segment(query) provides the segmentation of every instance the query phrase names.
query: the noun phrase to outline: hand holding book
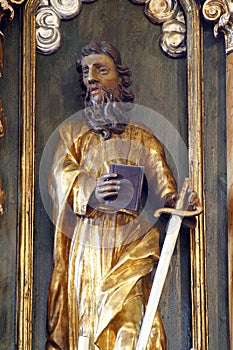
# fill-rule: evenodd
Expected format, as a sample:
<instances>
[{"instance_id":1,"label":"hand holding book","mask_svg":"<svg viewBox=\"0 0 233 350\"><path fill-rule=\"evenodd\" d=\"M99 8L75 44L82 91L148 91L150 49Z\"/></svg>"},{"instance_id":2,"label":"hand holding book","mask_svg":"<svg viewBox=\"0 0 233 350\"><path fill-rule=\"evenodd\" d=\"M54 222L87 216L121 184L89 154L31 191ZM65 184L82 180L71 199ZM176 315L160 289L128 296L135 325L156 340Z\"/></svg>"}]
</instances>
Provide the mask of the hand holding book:
<instances>
[{"instance_id":1,"label":"hand holding book","mask_svg":"<svg viewBox=\"0 0 233 350\"><path fill-rule=\"evenodd\" d=\"M113 199L117 197L120 189L120 180L116 177L119 176L115 173L111 173L103 175L97 179L97 184L95 192L95 195L97 199L100 203L104 203L107 200L111 198Z\"/></svg>"},{"instance_id":2,"label":"hand holding book","mask_svg":"<svg viewBox=\"0 0 233 350\"><path fill-rule=\"evenodd\" d=\"M95 193L96 197L99 202L104 204L111 208L120 209L137 210L139 205L141 194L144 172L144 168L140 166L133 166L121 164L110 164L110 173L102 176L97 180L97 185Z\"/></svg>"}]
</instances>

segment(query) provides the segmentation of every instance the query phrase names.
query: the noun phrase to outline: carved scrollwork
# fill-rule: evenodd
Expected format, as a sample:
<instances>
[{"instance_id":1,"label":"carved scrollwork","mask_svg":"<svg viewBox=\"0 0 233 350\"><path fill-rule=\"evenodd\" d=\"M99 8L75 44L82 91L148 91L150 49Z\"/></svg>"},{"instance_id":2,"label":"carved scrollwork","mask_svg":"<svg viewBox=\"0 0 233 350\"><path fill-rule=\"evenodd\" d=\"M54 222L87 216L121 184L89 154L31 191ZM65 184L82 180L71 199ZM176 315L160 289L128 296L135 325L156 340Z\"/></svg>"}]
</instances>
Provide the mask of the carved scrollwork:
<instances>
[{"instance_id":1,"label":"carved scrollwork","mask_svg":"<svg viewBox=\"0 0 233 350\"><path fill-rule=\"evenodd\" d=\"M160 41L162 50L171 57L178 57L183 56L186 52L186 27L183 13L179 10L177 0L130 0L132 3L145 6L144 13L152 23L158 24L162 24L162 36ZM37 11L36 19L37 27L36 37L37 43L37 48L38 52L47 55L54 53L59 48L61 39L60 30L60 19L69 19L78 15L81 10L82 3L91 3L97 0L42 0L40 6Z\"/></svg>"},{"instance_id":2,"label":"carved scrollwork","mask_svg":"<svg viewBox=\"0 0 233 350\"><path fill-rule=\"evenodd\" d=\"M175 0L151 0L146 3L145 8L145 13L148 18L154 23L158 23L159 24L172 19L177 15L177 1Z\"/></svg>"},{"instance_id":3,"label":"carved scrollwork","mask_svg":"<svg viewBox=\"0 0 233 350\"><path fill-rule=\"evenodd\" d=\"M146 2L145 9L145 15L154 23L162 24L162 35L160 40L160 44L163 51L170 56L175 58L180 57L185 55L186 51L186 26L184 17L183 12L179 10L177 0L150 0Z\"/></svg>"},{"instance_id":4,"label":"carved scrollwork","mask_svg":"<svg viewBox=\"0 0 233 350\"><path fill-rule=\"evenodd\" d=\"M225 37L226 51L227 55L228 54L233 51L233 21L232 23L233 9L232 4L226 0L207 0L204 4L202 10L205 20L215 23L214 30L214 36L217 37L221 31L223 32Z\"/></svg>"},{"instance_id":5,"label":"carved scrollwork","mask_svg":"<svg viewBox=\"0 0 233 350\"><path fill-rule=\"evenodd\" d=\"M37 52L47 55L54 53L59 48L61 43L60 24L60 19L69 19L74 17L80 13L82 2L81 0L50 0L50 4L47 0L42 0L41 4L37 11L36 16L36 34Z\"/></svg>"},{"instance_id":6,"label":"carved scrollwork","mask_svg":"<svg viewBox=\"0 0 233 350\"><path fill-rule=\"evenodd\" d=\"M162 48L164 52L173 57L179 57L183 56L186 52L186 28L184 16L182 12L178 12L177 16L173 19L164 23L162 26L162 36L160 42L161 48Z\"/></svg>"},{"instance_id":7,"label":"carved scrollwork","mask_svg":"<svg viewBox=\"0 0 233 350\"><path fill-rule=\"evenodd\" d=\"M79 13L81 9L81 5L82 1L80 0L50 0L50 3L52 7L53 7L60 17L62 19L69 19L75 17Z\"/></svg>"},{"instance_id":8,"label":"carved scrollwork","mask_svg":"<svg viewBox=\"0 0 233 350\"><path fill-rule=\"evenodd\" d=\"M60 19L58 15L54 9L48 6L41 6L37 12L36 17L36 34L37 48L38 52L48 55L56 51L60 46L61 39L61 35L59 30L60 24Z\"/></svg>"}]
</instances>

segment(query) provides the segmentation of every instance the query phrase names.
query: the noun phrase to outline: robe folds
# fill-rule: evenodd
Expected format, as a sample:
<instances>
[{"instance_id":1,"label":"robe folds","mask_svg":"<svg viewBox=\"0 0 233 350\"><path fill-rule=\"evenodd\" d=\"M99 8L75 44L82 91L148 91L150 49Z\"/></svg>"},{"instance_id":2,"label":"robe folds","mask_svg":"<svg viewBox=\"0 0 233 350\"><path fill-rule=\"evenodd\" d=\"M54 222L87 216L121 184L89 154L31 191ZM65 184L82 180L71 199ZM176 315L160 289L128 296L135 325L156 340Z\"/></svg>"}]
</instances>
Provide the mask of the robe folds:
<instances>
[{"instance_id":1,"label":"robe folds","mask_svg":"<svg viewBox=\"0 0 233 350\"><path fill-rule=\"evenodd\" d=\"M59 139L54 156L49 184L49 191L53 201L55 230L54 256L54 265L50 284L48 300L48 317L47 321L48 337L46 349L81 350L80 336L89 341L88 350L134 350L135 348L151 286L150 275L159 256L159 231L149 218L147 212L153 211L162 205L169 194L176 193L176 182L166 162L163 148L157 138L143 125L129 123L121 135L113 134L109 140L103 140L102 136L89 129L84 122L70 121L61 125L59 129ZM143 166L147 185L147 194L142 207L136 212L122 208L111 209L97 202L93 195L98 177L109 172L110 163ZM166 350L166 337L160 317L157 312L147 346L148 350Z\"/></svg>"}]
</instances>

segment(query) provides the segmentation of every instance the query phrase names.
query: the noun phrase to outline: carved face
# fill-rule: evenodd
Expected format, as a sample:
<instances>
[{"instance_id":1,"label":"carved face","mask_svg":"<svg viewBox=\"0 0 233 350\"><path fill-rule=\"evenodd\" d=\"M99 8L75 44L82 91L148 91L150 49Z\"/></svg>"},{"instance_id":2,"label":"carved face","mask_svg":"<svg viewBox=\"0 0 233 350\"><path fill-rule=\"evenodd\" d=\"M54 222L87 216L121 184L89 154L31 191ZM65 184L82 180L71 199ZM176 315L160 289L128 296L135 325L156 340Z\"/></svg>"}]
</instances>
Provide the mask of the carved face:
<instances>
[{"instance_id":1,"label":"carved face","mask_svg":"<svg viewBox=\"0 0 233 350\"><path fill-rule=\"evenodd\" d=\"M90 94L90 98L94 100L99 104L103 95L103 91L100 86L102 86L108 90L113 92L114 96L119 94L119 90L118 86L119 82L119 76L114 63L113 59L107 55L103 54L92 54L83 58L82 62L83 82Z\"/></svg>"}]
</instances>

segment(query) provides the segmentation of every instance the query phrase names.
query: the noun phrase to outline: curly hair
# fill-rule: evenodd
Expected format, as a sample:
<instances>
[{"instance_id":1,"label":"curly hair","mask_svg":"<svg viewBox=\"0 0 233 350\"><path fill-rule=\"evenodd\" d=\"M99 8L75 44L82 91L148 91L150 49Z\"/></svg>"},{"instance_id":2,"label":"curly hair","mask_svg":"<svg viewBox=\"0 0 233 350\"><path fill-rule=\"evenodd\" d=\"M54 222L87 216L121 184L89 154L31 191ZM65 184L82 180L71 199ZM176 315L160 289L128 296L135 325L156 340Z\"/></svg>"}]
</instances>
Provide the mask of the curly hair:
<instances>
[{"instance_id":1,"label":"curly hair","mask_svg":"<svg viewBox=\"0 0 233 350\"><path fill-rule=\"evenodd\" d=\"M132 74L130 69L126 65L122 65L121 56L119 52L113 45L108 42L104 41L99 42L97 41L92 41L86 46L82 48L81 57L78 58L76 64L76 68L80 75L80 81L84 96L86 92L86 88L83 83L82 70L82 60L83 58L92 54L105 54L112 58L115 64L117 72L118 72L122 87L122 102L134 102L134 95L129 87L132 83Z\"/></svg>"}]
</instances>

